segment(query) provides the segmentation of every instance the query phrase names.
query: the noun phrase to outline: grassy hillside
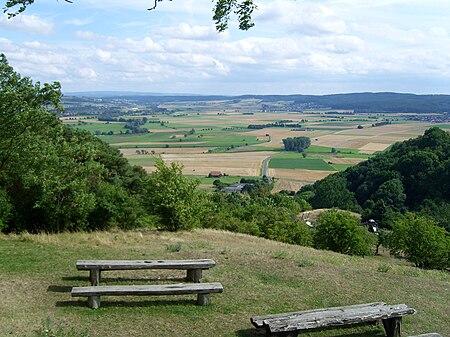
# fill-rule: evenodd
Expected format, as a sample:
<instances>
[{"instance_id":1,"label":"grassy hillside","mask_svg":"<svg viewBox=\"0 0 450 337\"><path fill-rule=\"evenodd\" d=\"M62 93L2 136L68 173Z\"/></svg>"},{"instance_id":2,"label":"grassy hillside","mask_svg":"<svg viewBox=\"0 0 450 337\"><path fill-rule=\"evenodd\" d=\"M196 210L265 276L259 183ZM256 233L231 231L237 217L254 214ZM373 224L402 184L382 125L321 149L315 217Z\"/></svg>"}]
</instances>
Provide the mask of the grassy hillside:
<instances>
[{"instance_id":1,"label":"grassy hillside","mask_svg":"<svg viewBox=\"0 0 450 337\"><path fill-rule=\"evenodd\" d=\"M260 336L248 321L251 316L265 314L378 301L394 304L405 303L417 309L417 315L404 318L404 336L434 331L450 336L448 303L450 303L450 275L444 272L418 270L402 260L380 256L360 258L279 243L244 235L208 230L197 230L192 232L170 233L153 231L139 232L105 232L49 235L0 235L0 292L2 296L0 303L0 336L35 336L43 319L50 318L55 326L59 324L79 330L87 329L94 337L185 336ZM77 272L75 264L76 259L182 259L186 258L213 258L218 263L216 267L204 273L204 281L220 281L224 286L224 293L214 295L210 307L199 307L194 304L195 296L141 297L103 297L101 309L90 310L84 300L72 299L69 292L72 286L88 285L87 272ZM147 282L149 277L155 282L163 282L158 277L170 277L169 282L178 282L185 273L180 271L126 271L104 273L105 284L138 284ZM310 336L383 336L383 328L367 326L354 329L318 332Z\"/></svg>"}]
</instances>

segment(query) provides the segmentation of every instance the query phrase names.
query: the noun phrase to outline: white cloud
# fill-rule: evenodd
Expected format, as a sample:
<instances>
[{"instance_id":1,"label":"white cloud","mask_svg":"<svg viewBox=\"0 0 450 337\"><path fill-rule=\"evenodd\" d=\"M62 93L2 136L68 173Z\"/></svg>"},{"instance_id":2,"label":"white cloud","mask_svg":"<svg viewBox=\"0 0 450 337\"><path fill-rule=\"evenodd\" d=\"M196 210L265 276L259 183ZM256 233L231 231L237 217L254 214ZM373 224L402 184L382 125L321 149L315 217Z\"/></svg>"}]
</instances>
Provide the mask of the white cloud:
<instances>
[{"instance_id":1,"label":"white cloud","mask_svg":"<svg viewBox=\"0 0 450 337\"><path fill-rule=\"evenodd\" d=\"M52 23L46 21L35 15L30 15L22 14L10 19L7 18L6 14L0 17L0 27L10 30L23 32L27 34L34 35L51 35L54 31L54 27Z\"/></svg>"},{"instance_id":2,"label":"white cloud","mask_svg":"<svg viewBox=\"0 0 450 337\"><path fill-rule=\"evenodd\" d=\"M87 25L93 22L93 19L91 18L80 19L78 18L74 18L69 20L64 21L65 24L77 26L82 26Z\"/></svg>"},{"instance_id":3,"label":"white cloud","mask_svg":"<svg viewBox=\"0 0 450 337\"><path fill-rule=\"evenodd\" d=\"M261 21L273 25L280 25L286 30L291 33L314 36L326 34L342 34L346 33L347 25L345 21L337 16L335 12L330 8L323 5L307 1L302 1L274 0L260 6L260 12L256 13L255 17L257 21Z\"/></svg>"},{"instance_id":4,"label":"white cloud","mask_svg":"<svg viewBox=\"0 0 450 337\"><path fill-rule=\"evenodd\" d=\"M165 28L158 29L158 33L166 37L178 39L201 40L216 40L222 37L218 35L213 26L197 26L182 22L179 25Z\"/></svg>"},{"instance_id":5,"label":"white cloud","mask_svg":"<svg viewBox=\"0 0 450 337\"><path fill-rule=\"evenodd\" d=\"M86 67L84 68L79 69L79 75L84 79L90 80L94 80L97 78L97 74L95 70L91 68Z\"/></svg>"},{"instance_id":6,"label":"white cloud","mask_svg":"<svg viewBox=\"0 0 450 337\"><path fill-rule=\"evenodd\" d=\"M75 32L75 36L80 39L85 40L93 40L101 38L99 37L101 36L93 32L87 31L82 31L80 30Z\"/></svg>"}]
</instances>

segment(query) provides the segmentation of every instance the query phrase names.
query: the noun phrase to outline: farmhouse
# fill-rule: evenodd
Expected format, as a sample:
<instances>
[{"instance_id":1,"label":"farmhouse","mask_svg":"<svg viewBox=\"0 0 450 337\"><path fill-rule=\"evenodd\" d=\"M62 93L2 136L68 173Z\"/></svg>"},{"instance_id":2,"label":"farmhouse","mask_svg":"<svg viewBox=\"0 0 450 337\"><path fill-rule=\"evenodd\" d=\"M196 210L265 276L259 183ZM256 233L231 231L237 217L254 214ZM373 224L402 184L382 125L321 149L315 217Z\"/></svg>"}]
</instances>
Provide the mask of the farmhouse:
<instances>
[{"instance_id":1,"label":"farmhouse","mask_svg":"<svg viewBox=\"0 0 450 337\"><path fill-rule=\"evenodd\" d=\"M209 178L220 178L224 175L219 171L211 171L208 175Z\"/></svg>"}]
</instances>

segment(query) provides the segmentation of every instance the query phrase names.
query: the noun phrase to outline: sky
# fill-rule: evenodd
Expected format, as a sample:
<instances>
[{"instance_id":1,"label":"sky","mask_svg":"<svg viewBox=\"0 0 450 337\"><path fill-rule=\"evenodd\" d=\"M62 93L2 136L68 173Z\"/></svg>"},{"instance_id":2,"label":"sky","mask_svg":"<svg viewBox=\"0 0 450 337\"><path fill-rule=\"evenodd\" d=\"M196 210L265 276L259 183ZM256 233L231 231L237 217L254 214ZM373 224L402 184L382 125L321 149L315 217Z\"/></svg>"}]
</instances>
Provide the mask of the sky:
<instances>
[{"instance_id":1,"label":"sky","mask_svg":"<svg viewBox=\"0 0 450 337\"><path fill-rule=\"evenodd\" d=\"M146 9L152 6L153 0L73 0L72 5L62 0L36 0L34 4L14 19L7 19L6 15L0 14L0 52L5 54L10 64L20 73L42 83L60 81L63 92L98 91L119 91L232 95L251 94L324 94L358 92L382 92L386 91L425 94L450 94L450 0L254 0L259 8L254 14L255 27L245 32L239 30L234 16L226 33L216 33L212 19L213 2L209 0L164 0L153 12Z\"/></svg>"}]
</instances>

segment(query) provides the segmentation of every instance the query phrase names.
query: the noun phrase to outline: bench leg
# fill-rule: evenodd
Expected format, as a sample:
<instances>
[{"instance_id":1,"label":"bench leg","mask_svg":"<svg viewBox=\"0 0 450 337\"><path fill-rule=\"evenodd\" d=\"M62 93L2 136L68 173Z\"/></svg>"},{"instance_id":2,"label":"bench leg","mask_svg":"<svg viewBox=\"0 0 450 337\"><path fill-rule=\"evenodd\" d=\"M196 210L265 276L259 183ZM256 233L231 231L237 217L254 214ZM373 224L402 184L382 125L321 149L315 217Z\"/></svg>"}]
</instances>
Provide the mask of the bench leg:
<instances>
[{"instance_id":1,"label":"bench leg","mask_svg":"<svg viewBox=\"0 0 450 337\"><path fill-rule=\"evenodd\" d=\"M100 307L100 296L89 296L88 299L88 306L93 309L96 309Z\"/></svg>"},{"instance_id":2,"label":"bench leg","mask_svg":"<svg viewBox=\"0 0 450 337\"><path fill-rule=\"evenodd\" d=\"M383 320L383 326L384 326L387 337L400 337L401 335L401 325L402 317L394 317L396 318L392 318Z\"/></svg>"},{"instance_id":3,"label":"bench leg","mask_svg":"<svg viewBox=\"0 0 450 337\"><path fill-rule=\"evenodd\" d=\"M211 299L211 294L207 293L209 294L198 294L197 300L197 304L201 306L205 306L209 304Z\"/></svg>"},{"instance_id":4,"label":"bench leg","mask_svg":"<svg viewBox=\"0 0 450 337\"><path fill-rule=\"evenodd\" d=\"M195 283L199 283L201 282L202 274L202 269L188 269L187 272L187 278L186 276L187 281L193 282Z\"/></svg>"},{"instance_id":5,"label":"bench leg","mask_svg":"<svg viewBox=\"0 0 450 337\"><path fill-rule=\"evenodd\" d=\"M101 272L99 269L91 269L90 272L90 281L92 286L98 286L100 284L100 280Z\"/></svg>"}]
</instances>

